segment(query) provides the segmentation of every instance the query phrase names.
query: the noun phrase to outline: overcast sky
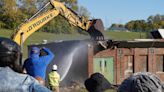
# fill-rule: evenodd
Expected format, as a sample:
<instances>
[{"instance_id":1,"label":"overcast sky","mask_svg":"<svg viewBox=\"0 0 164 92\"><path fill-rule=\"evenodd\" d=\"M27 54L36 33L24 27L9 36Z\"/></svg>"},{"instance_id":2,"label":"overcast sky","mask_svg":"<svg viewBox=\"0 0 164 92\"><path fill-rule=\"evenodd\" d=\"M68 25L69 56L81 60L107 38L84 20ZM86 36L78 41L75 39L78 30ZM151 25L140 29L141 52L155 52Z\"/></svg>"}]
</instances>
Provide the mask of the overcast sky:
<instances>
[{"instance_id":1,"label":"overcast sky","mask_svg":"<svg viewBox=\"0 0 164 92\"><path fill-rule=\"evenodd\" d=\"M163 14L164 16L164 0L78 0L78 4L85 7L90 12L92 17L95 18L101 18L103 20L105 27L109 27L112 23L119 23L124 24L130 20L144 19L146 20L150 15Z\"/></svg>"}]
</instances>

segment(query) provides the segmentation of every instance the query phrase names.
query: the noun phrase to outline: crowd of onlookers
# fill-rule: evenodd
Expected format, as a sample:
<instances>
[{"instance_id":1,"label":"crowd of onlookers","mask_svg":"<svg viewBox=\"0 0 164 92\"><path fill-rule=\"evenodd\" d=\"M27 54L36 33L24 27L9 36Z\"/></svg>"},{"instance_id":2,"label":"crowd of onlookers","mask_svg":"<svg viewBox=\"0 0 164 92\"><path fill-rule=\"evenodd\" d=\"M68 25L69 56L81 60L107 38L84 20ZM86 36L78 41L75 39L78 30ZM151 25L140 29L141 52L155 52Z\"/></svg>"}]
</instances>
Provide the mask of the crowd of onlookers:
<instances>
[{"instance_id":1,"label":"crowd of onlookers","mask_svg":"<svg viewBox=\"0 0 164 92\"><path fill-rule=\"evenodd\" d=\"M29 57L25 60L23 66L19 64L19 59L21 55L21 51L19 45L13 41L7 38L0 37L0 92L53 92L59 92L60 76L57 71L58 68L57 65L53 65L52 70L48 75L48 81L49 85L48 89L45 85L46 71L47 67L54 57L54 55L48 48L42 47L44 48L32 47ZM113 85L100 73L95 73L91 75L88 79L86 79L84 84L86 89L90 92L104 92L104 91L112 88L116 88L118 92L164 92L163 87L164 89L164 87L160 79L155 75L151 73L145 72L141 73L140 71L139 73L135 73L123 81L121 85L117 86ZM45 54L47 55L40 55L40 54L41 49L42 50L47 53Z\"/></svg>"},{"instance_id":2,"label":"crowd of onlookers","mask_svg":"<svg viewBox=\"0 0 164 92\"><path fill-rule=\"evenodd\" d=\"M59 88L60 76L57 72L57 65L53 65L52 70L49 74L48 76L50 88L49 90L45 85L46 69L48 65L52 60L54 58L54 54L47 48L43 48L33 47L30 52L29 58L27 58L22 66L19 62L21 54L21 50L18 44L15 42L7 38L0 37L0 92L51 92L51 91L55 92L59 92ZM43 56L39 54L41 50L45 51L46 55Z\"/></svg>"}]
</instances>

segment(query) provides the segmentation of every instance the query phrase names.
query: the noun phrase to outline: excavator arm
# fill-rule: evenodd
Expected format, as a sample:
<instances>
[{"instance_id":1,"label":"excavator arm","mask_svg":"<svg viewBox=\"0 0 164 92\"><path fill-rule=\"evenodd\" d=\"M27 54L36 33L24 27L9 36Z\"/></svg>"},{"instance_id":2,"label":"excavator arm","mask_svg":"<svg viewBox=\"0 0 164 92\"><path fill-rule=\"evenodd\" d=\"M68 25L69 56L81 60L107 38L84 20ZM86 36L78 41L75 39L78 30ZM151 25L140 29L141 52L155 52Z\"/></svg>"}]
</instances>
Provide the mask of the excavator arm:
<instances>
[{"instance_id":1,"label":"excavator arm","mask_svg":"<svg viewBox=\"0 0 164 92\"><path fill-rule=\"evenodd\" d=\"M67 20L68 20L69 23L82 29L83 30L84 30L89 33L92 39L95 40L104 40L104 35L103 37L102 31L104 31L104 27L102 22L101 19L97 19L89 20L82 16L80 16L75 12L71 9L65 6L63 3L52 0L51 0L51 4L58 10L59 10L60 14L61 15Z\"/></svg>"},{"instance_id":2,"label":"excavator arm","mask_svg":"<svg viewBox=\"0 0 164 92\"><path fill-rule=\"evenodd\" d=\"M92 39L104 40L103 36L104 35L100 32L104 30L103 27L102 21L99 19L90 20L86 20L85 18L79 16L73 11L67 7L62 3L57 1L52 0L43 7L45 7L49 5L50 3L53 7L53 8L43 13L38 16L36 16L40 11L35 14L34 17L31 18L21 25L16 32L12 35L12 39L20 45L22 46L25 40L32 34L43 26L55 17L59 15L59 14L63 16L69 23L82 29L86 31L91 35Z\"/></svg>"},{"instance_id":3,"label":"excavator arm","mask_svg":"<svg viewBox=\"0 0 164 92\"><path fill-rule=\"evenodd\" d=\"M17 31L13 34L11 38L20 45L23 44L26 39L32 34L46 24L55 17L59 15L59 11L55 9L50 9L52 10L47 11L40 15L36 17L32 18L31 18L21 25L19 26L21 27L18 27ZM46 6L49 4L51 3L46 3L48 4Z\"/></svg>"}]
</instances>

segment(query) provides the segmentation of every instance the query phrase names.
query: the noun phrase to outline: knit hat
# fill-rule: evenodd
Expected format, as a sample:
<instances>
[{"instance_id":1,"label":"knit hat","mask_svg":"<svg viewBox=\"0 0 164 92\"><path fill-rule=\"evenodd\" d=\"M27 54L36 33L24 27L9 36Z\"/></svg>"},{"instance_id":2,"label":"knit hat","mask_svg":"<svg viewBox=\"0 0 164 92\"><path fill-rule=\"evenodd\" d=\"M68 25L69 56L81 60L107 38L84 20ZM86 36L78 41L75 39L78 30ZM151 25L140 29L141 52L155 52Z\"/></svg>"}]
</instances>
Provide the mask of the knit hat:
<instances>
[{"instance_id":1,"label":"knit hat","mask_svg":"<svg viewBox=\"0 0 164 92\"><path fill-rule=\"evenodd\" d=\"M155 75L151 73L145 72L144 73L138 72L140 73L136 73L130 77L124 80L118 89L118 92L162 92L163 88L162 90L162 83L159 78Z\"/></svg>"}]
</instances>

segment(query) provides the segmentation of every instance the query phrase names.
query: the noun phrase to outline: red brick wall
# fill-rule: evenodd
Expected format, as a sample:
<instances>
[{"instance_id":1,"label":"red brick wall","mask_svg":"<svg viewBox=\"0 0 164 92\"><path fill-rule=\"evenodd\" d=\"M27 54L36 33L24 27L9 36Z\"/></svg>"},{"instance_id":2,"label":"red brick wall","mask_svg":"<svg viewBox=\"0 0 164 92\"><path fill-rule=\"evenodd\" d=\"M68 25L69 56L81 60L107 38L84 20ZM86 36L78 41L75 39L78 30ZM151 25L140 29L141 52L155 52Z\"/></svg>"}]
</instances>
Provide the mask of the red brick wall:
<instances>
[{"instance_id":1,"label":"red brick wall","mask_svg":"<svg viewBox=\"0 0 164 92\"><path fill-rule=\"evenodd\" d=\"M98 58L105 57L113 57L114 59L114 83L117 84L121 84L121 82L128 76L125 76L125 70L127 69L127 65L129 64L130 65L132 64L127 63L128 62L128 58L130 58L130 61L131 59L133 63L132 63L133 72L139 72L146 71L150 72L155 73L160 77L163 82L164 80L164 72L157 72L156 69L157 71L156 59L157 59L156 55L160 55L163 56L164 54L164 48L125 48L109 49L101 51L95 55L93 55L93 47L92 49L88 49L89 53L88 60L88 69L89 75L93 73L93 58L96 57L100 57Z\"/></svg>"},{"instance_id":2,"label":"red brick wall","mask_svg":"<svg viewBox=\"0 0 164 92\"><path fill-rule=\"evenodd\" d=\"M94 46L90 45L88 47L88 78L93 72L93 47Z\"/></svg>"}]
</instances>

